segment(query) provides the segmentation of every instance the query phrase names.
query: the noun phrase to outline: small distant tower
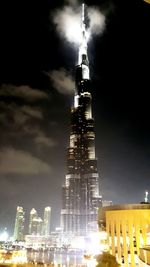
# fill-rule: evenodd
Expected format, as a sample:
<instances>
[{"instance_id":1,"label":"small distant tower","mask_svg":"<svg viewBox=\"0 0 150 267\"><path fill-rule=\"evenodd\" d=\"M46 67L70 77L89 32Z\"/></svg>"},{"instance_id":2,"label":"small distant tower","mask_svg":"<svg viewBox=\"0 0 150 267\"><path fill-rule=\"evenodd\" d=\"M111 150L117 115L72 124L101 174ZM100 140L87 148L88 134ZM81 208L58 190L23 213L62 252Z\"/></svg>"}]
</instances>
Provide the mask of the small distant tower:
<instances>
[{"instance_id":1,"label":"small distant tower","mask_svg":"<svg viewBox=\"0 0 150 267\"><path fill-rule=\"evenodd\" d=\"M148 191L145 191L145 198L144 199L145 203L148 203Z\"/></svg>"},{"instance_id":2,"label":"small distant tower","mask_svg":"<svg viewBox=\"0 0 150 267\"><path fill-rule=\"evenodd\" d=\"M50 223L51 211L51 207L45 207L44 211L43 226L43 234L44 236L48 236L50 233Z\"/></svg>"},{"instance_id":3,"label":"small distant tower","mask_svg":"<svg viewBox=\"0 0 150 267\"><path fill-rule=\"evenodd\" d=\"M18 206L17 209L15 222L14 235L14 240L21 241L25 240L24 239L24 227L25 217L25 213L22 207Z\"/></svg>"}]
</instances>

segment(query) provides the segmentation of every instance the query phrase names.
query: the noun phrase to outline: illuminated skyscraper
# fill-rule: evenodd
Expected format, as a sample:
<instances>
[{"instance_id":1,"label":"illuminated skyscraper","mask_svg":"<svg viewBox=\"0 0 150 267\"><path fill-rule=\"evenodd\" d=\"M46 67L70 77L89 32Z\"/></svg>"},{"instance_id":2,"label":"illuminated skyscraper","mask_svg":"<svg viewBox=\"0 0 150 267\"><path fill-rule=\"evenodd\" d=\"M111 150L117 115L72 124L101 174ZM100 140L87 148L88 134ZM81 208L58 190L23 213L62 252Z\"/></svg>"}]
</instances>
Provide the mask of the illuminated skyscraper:
<instances>
[{"instance_id":1,"label":"illuminated skyscraper","mask_svg":"<svg viewBox=\"0 0 150 267\"><path fill-rule=\"evenodd\" d=\"M18 206L17 209L15 222L14 235L14 240L21 241L25 240L24 239L24 227L25 217L25 213L22 207Z\"/></svg>"},{"instance_id":2,"label":"illuminated skyscraper","mask_svg":"<svg viewBox=\"0 0 150 267\"><path fill-rule=\"evenodd\" d=\"M36 220L38 217L37 211L33 208L33 210L32 208L30 212L29 223L29 234L33 234L33 229L34 227L33 226L34 222L33 224L34 220Z\"/></svg>"},{"instance_id":3,"label":"illuminated skyscraper","mask_svg":"<svg viewBox=\"0 0 150 267\"><path fill-rule=\"evenodd\" d=\"M38 236L42 235L43 224L43 220L39 217L35 218L34 218L32 222L32 227L31 231L32 229L31 235L38 235Z\"/></svg>"},{"instance_id":4,"label":"illuminated skyscraper","mask_svg":"<svg viewBox=\"0 0 150 267\"><path fill-rule=\"evenodd\" d=\"M33 208L30 212L29 225L29 234L32 235L42 235L43 221L38 215L37 211Z\"/></svg>"},{"instance_id":5,"label":"illuminated skyscraper","mask_svg":"<svg viewBox=\"0 0 150 267\"><path fill-rule=\"evenodd\" d=\"M63 189L61 217L61 226L64 232L79 235L85 235L91 231L95 231L97 221L98 207L101 206L102 199L99 193L99 177L97 169L97 160L95 156L95 144L94 121L92 114L92 110L91 103L92 105L91 87L89 69L89 64L87 52L87 36L84 9L84 4L82 4L82 19L81 28L82 36L79 48L79 53L78 64L76 67L75 88L74 105L71 111L71 122L70 141L67 153L67 173Z\"/></svg>"},{"instance_id":6,"label":"illuminated skyscraper","mask_svg":"<svg viewBox=\"0 0 150 267\"><path fill-rule=\"evenodd\" d=\"M50 221L51 211L51 207L45 207L44 211L43 226L43 235L47 236L48 235L50 234Z\"/></svg>"}]
</instances>

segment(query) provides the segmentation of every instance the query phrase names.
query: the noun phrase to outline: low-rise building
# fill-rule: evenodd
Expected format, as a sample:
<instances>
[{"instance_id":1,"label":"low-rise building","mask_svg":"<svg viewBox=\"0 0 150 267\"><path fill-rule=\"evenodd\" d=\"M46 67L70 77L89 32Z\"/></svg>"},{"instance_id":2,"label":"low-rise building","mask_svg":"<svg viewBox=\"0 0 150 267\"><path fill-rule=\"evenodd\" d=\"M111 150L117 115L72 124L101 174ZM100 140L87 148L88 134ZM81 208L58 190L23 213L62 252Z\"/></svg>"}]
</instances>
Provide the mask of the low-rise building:
<instances>
[{"instance_id":1,"label":"low-rise building","mask_svg":"<svg viewBox=\"0 0 150 267\"><path fill-rule=\"evenodd\" d=\"M124 263L125 266L131 266L135 267L135 265L139 263L140 249L150 243L150 239L149 235L150 231L150 204L128 204L126 205L121 205L111 206L99 209L99 221L98 221L100 229L106 230L108 237L108 243L110 251L117 259L119 263Z\"/></svg>"}]
</instances>

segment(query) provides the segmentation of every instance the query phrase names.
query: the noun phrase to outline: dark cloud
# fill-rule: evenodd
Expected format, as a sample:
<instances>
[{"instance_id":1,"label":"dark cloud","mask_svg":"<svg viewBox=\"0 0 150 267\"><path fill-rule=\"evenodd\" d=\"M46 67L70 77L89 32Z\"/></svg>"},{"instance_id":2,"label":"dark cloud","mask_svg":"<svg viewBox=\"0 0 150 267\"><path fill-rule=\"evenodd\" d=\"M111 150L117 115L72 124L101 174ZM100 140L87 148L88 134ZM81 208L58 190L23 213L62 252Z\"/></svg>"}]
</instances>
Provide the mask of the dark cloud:
<instances>
[{"instance_id":1,"label":"dark cloud","mask_svg":"<svg viewBox=\"0 0 150 267\"><path fill-rule=\"evenodd\" d=\"M51 172L51 168L49 165L42 161L37 158L36 158L29 153L19 150L21 151L12 148L8 148L6 149L2 149L0 152L0 172L2 175L5 174L26 174L27 176L33 174L45 173L49 173Z\"/></svg>"},{"instance_id":2,"label":"dark cloud","mask_svg":"<svg viewBox=\"0 0 150 267\"><path fill-rule=\"evenodd\" d=\"M29 86L26 85L16 86L9 84L3 84L0 89L0 96L15 97L23 98L25 100L31 102L39 100L46 99L49 97L46 93L38 89L34 89Z\"/></svg>"},{"instance_id":3,"label":"dark cloud","mask_svg":"<svg viewBox=\"0 0 150 267\"><path fill-rule=\"evenodd\" d=\"M37 89L33 89L29 86L21 86L3 85L0 89L0 96L3 97L0 103L0 114L1 130L0 134L1 138L0 146L5 147L10 146L8 145L14 146L18 139L22 140L23 139L26 144L30 138L35 145L35 148L40 145L40 147L45 146L52 147L57 143L53 139L44 132L42 125L45 121L44 113L46 112L46 108L44 106L42 101L46 102L51 101L49 97L46 93L42 91ZM26 149L28 152L28 144Z\"/></svg>"},{"instance_id":4,"label":"dark cloud","mask_svg":"<svg viewBox=\"0 0 150 267\"><path fill-rule=\"evenodd\" d=\"M55 147L57 144L57 142L53 140L53 139L48 136L45 136L43 132L42 131L38 131L37 135L34 140L36 144L40 146L51 147Z\"/></svg>"},{"instance_id":5,"label":"dark cloud","mask_svg":"<svg viewBox=\"0 0 150 267\"><path fill-rule=\"evenodd\" d=\"M21 125L22 125L31 119L36 118L34 119L41 120L42 120L43 116L42 112L39 107L34 107L26 105L21 105L14 102L8 103L10 104L3 102L0 103L1 117L1 123L8 125L10 122L10 126L13 122L13 127L16 128Z\"/></svg>"},{"instance_id":6,"label":"dark cloud","mask_svg":"<svg viewBox=\"0 0 150 267\"><path fill-rule=\"evenodd\" d=\"M73 78L68 71L63 68L58 70L53 70L48 74L52 82L53 86L59 93L64 94L73 94L75 85Z\"/></svg>"}]
</instances>

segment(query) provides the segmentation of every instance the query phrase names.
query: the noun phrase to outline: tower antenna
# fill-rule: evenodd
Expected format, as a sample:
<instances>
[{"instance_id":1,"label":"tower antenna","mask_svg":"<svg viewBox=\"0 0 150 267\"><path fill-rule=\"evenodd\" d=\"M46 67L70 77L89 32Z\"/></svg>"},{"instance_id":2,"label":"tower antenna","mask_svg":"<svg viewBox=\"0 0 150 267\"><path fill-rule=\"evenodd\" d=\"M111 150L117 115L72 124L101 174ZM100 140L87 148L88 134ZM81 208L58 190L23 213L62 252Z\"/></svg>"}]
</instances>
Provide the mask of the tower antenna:
<instances>
[{"instance_id":1,"label":"tower antenna","mask_svg":"<svg viewBox=\"0 0 150 267\"><path fill-rule=\"evenodd\" d=\"M84 61L86 64L87 66L88 62L87 49L87 33L85 21L85 5L86 4L82 3L81 16L81 37L79 47L79 51L78 64L80 65Z\"/></svg>"}]
</instances>

